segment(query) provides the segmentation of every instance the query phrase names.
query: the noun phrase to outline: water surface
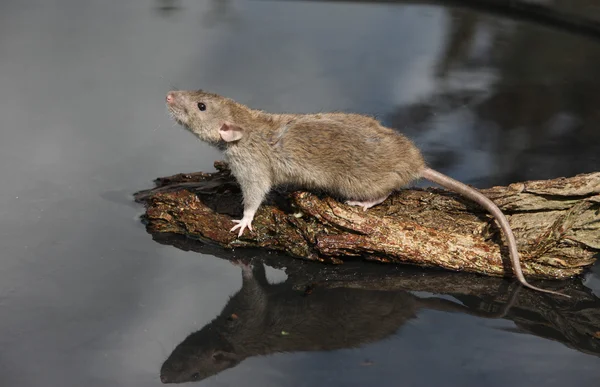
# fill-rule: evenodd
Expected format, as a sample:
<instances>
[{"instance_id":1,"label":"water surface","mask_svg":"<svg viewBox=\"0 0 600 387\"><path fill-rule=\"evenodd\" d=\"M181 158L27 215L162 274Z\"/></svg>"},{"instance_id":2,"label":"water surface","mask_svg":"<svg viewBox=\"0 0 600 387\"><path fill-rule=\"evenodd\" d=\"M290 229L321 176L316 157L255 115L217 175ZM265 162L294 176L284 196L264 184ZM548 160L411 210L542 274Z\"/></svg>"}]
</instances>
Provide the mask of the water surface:
<instances>
[{"instance_id":1,"label":"water surface","mask_svg":"<svg viewBox=\"0 0 600 387\"><path fill-rule=\"evenodd\" d=\"M132 193L152 186L152 179L181 172L210 171L220 154L170 122L163 99L169 88L201 88L224 94L254 107L274 111L302 112L340 110L368 113L405 132L423 148L429 161L444 172L479 187L530 179L542 179L600 170L600 84L596 74L600 64L600 41L481 13L432 5L377 5L261 1L41 0L5 0L0 5L0 239L3 249L0 265L0 383L4 386L159 386L159 368L177 344L215 318L242 284L241 269L222 259L154 242L138 219L143 209L132 201ZM520 334L513 321L421 310L417 317L386 338L357 348L344 348L326 352L296 352L249 359L197 384L201 385L298 386L321 385L343 386L450 385L527 386L598 385L600 357L534 334ZM600 296L600 275L597 268L584 282ZM282 270L268 269L271 282L285 279Z\"/></svg>"}]
</instances>

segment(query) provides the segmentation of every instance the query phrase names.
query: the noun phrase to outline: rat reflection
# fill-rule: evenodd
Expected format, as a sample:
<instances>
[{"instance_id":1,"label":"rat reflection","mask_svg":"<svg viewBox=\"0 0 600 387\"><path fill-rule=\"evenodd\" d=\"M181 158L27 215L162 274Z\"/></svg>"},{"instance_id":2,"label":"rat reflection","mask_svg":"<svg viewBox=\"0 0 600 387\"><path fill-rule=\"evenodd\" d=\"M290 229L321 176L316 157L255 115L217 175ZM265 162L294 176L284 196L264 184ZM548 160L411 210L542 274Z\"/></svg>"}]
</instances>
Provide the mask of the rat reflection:
<instances>
[{"instance_id":1,"label":"rat reflection","mask_svg":"<svg viewBox=\"0 0 600 387\"><path fill-rule=\"evenodd\" d=\"M248 357L267 355L280 352L323 351L357 347L381 340L393 334L405 323L416 316L420 307L452 312L458 312L487 317L503 317L513 300L498 314L473 311L445 299L431 298L420 299L405 291L386 291L340 288L329 289L317 287L309 294L293 289L289 283L269 284L262 263L251 265L238 263L242 268L243 286L229 301L219 316L198 331L191 334L176 347L161 367L160 378L163 383L179 383L202 380L235 366Z\"/></svg>"}]
</instances>

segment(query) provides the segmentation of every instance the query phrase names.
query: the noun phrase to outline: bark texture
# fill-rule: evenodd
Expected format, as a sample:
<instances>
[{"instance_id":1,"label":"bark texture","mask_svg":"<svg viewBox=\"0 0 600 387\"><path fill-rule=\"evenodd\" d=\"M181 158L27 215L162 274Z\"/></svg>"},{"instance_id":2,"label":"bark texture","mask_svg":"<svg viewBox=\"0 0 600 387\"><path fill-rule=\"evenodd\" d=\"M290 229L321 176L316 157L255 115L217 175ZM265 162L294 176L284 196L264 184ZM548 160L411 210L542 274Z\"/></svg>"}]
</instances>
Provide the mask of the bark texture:
<instances>
[{"instance_id":1,"label":"bark texture","mask_svg":"<svg viewBox=\"0 0 600 387\"><path fill-rule=\"evenodd\" d=\"M254 232L246 231L241 238L229 230L234 225L231 220L240 218L242 213L241 194L235 179L231 176L226 163L216 161L217 172L182 174L156 179L156 188L139 192L135 196L136 200L146 205L144 220L150 233L174 233L215 243L225 248L244 247L257 247L286 252L295 257L316 261L339 263L357 258L389 263L403 263L496 276L513 276L501 232L490 215L476 204L453 193L438 189L408 189L397 192L380 205L367 211L344 204L330 197L302 191L274 191L257 212L253 225ZM507 216L517 239L524 273L529 278L565 278L579 274L594 261L600 247L600 171L567 178L515 183L505 187L496 187L480 190L499 206Z\"/></svg>"}]
</instances>

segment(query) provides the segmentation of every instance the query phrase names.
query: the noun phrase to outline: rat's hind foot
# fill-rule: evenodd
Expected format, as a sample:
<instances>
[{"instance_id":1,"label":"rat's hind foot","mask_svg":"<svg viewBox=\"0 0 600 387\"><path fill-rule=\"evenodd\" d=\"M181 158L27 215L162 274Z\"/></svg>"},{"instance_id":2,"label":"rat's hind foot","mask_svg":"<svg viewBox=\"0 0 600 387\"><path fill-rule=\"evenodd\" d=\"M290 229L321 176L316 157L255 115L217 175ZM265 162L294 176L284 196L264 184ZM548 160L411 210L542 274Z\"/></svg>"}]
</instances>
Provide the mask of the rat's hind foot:
<instances>
[{"instance_id":1,"label":"rat's hind foot","mask_svg":"<svg viewBox=\"0 0 600 387\"><path fill-rule=\"evenodd\" d=\"M367 201L346 201L346 204L354 206L358 206L362 207L365 212L367 209L379 204L386 200L390 195L391 194L387 194L387 195L381 198L373 200Z\"/></svg>"},{"instance_id":2,"label":"rat's hind foot","mask_svg":"<svg viewBox=\"0 0 600 387\"><path fill-rule=\"evenodd\" d=\"M237 237L241 237L245 228L247 227L250 231L253 231L251 223L252 223L253 217L244 217L240 220L231 220L235 223L238 223L229 231L232 232L238 228L240 229Z\"/></svg>"}]
</instances>

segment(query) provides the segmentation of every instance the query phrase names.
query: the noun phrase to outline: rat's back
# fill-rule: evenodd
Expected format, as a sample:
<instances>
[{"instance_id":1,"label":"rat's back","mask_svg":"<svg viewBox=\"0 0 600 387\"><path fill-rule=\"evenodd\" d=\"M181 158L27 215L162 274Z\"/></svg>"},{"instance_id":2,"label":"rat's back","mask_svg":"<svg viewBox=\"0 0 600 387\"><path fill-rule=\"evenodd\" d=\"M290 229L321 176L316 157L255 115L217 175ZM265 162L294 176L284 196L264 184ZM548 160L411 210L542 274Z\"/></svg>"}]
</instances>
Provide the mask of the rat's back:
<instances>
[{"instance_id":1,"label":"rat's back","mask_svg":"<svg viewBox=\"0 0 600 387\"><path fill-rule=\"evenodd\" d=\"M334 113L318 115L301 116L286 125L276 134L274 173L277 184L293 183L309 188L323 189L338 195L356 200L376 198L389 194L392 190L400 188L419 176L421 170L424 166L424 161L419 151L409 139L394 130L382 126L375 120L369 117L353 114Z\"/></svg>"}]
</instances>

